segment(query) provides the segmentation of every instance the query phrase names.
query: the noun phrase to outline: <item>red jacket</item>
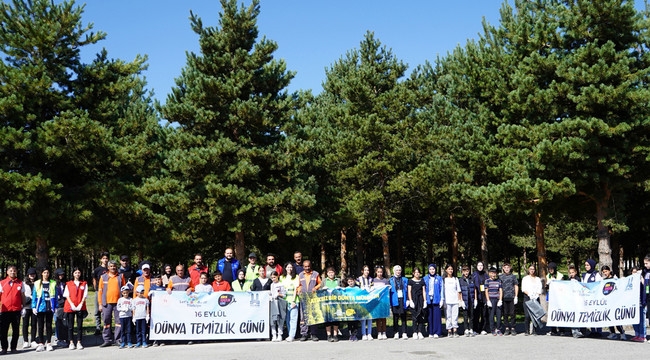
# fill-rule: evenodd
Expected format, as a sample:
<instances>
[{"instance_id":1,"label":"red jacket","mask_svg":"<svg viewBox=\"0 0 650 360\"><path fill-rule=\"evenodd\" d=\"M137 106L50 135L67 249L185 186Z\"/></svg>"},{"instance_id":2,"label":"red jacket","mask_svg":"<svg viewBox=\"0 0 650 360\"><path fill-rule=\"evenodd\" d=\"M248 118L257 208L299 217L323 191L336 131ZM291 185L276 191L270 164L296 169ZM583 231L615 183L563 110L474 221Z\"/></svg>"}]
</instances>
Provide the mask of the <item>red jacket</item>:
<instances>
[{"instance_id":1,"label":"red jacket","mask_svg":"<svg viewBox=\"0 0 650 360\"><path fill-rule=\"evenodd\" d=\"M10 312L21 311L23 307L24 299L24 290L22 281L18 278L14 279L8 277L1 281L0 282L0 286L2 290L0 294L0 302L2 303L0 308L0 312Z\"/></svg>"}]
</instances>

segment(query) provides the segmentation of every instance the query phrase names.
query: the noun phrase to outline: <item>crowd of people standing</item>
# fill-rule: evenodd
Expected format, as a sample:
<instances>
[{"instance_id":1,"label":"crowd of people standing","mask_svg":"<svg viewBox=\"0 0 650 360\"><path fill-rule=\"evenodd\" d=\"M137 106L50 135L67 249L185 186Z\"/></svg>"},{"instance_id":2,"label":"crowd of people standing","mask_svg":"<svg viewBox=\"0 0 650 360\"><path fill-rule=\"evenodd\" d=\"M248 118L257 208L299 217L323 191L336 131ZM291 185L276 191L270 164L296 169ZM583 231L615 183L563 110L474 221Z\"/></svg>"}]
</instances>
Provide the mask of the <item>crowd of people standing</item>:
<instances>
[{"instance_id":1,"label":"crowd of people standing","mask_svg":"<svg viewBox=\"0 0 650 360\"><path fill-rule=\"evenodd\" d=\"M393 266L391 277L383 266L363 266L360 275L337 278L334 267L329 267L323 276L313 269L311 260L303 260L301 252L295 251L293 260L280 266L274 254L267 254L265 263L258 263L256 253L249 253L247 264L243 265L235 258L233 250L228 247L211 275L200 254L196 254L187 270L183 264L163 266L160 273L152 271L152 263L143 260L136 269L131 268L128 255L119 256L119 264L106 253L100 254L100 265L93 271L95 335L103 337L102 347L116 345L122 348L151 346L147 336L151 310L149 293L156 290L194 292L241 291L270 291L272 302L270 317L272 341L319 341L318 325L306 323L304 294L321 289L356 287L370 291L388 285L393 339L415 339L485 335L504 336L517 336L515 311L521 291L524 302L539 302L551 282L565 279L553 262L549 264L546 279L540 279L534 265L527 267L527 274L520 282L509 263L503 263L500 275L495 267L485 270L485 264L478 262L472 274L469 266L462 266L460 277L453 266L445 265L440 272L436 264L429 264L425 272L415 266L411 278L406 278L400 265ZM83 349L83 320L87 315L88 283L81 278L81 269L74 268L68 281L64 271L58 268L51 278L50 269L28 269L24 279L19 279L16 265L6 268L6 278L0 282L0 353L17 352L19 333L23 338L23 350L34 348L37 352L51 351L57 346L75 350ZM347 325L349 341L387 339L387 319L365 319L358 321L324 323L328 342L340 341L342 325ZM635 334L631 341L646 342L645 320L647 291L650 287L650 255L647 255L642 268L640 302L642 320L634 326ZM596 262L590 259L585 262L585 271L581 276L575 265L568 266L569 280L592 282L614 277L607 266L596 272ZM542 330L528 306L524 306L524 335L537 335ZM577 338L583 337L585 332L590 336L602 336L602 329L571 329L551 328L549 335L570 334ZM609 338L627 339L621 326L610 329ZM411 338L407 329L407 314L411 316ZM12 331L11 345L7 340L10 326ZM23 324L21 333L18 326L22 318ZM458 319L462 315L462 332ZM376 328L376 337L373 333L373 321ZM164 345L153 341L152 346Z\"/></svg>"}]
</instances>

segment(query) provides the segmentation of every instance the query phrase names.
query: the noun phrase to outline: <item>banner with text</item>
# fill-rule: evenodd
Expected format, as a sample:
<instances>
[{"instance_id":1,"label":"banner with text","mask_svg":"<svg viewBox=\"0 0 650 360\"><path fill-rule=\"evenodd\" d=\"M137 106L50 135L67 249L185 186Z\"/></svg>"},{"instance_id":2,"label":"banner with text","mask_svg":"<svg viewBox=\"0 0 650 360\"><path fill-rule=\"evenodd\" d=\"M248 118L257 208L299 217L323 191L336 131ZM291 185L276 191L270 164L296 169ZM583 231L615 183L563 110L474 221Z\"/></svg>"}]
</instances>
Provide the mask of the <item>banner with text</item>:
<instances>
[{"instance_id":1,"label":"banner with text","mask_svg":"<svg viewBox=\"0 0 650 360\"><path fill-rule=\"evenodd\" d=\"M390 316L389 293L389 287L385 287L377 288L369 292L367 290L358 288L341 288L321 290L306 295L306 315L308 324L316 324L325 322L348 321L367 319L386 318Z\"/></svg>"},{"instance_id":2,"label":"banner with text","mask_svg":"<svg viewBox=\"0 0 650 360\"><path fill-rule=\"evenodd\" d=\"M184 292L179 291L169 294L164 291L155 291L152 296L150 334L151 340L213 340L254 339L269 338L269 308L270 292L216 292L211 294L203 293L193 293L188 295Z\"/></svg>"},{"instance_id":3,"label":"banner with text","mask_svg":"<svg viewBox=\"0 0 650 360\"><path fill-rule=\"evenodd\" d=\"M585 283L574 281L554 281L550 283L549 296L549 304L547 316L547 325L552 326L580 328L581 327L599 327L639 324L639 309L640 277L638 273L619 279L607 279L599 282Z\"/></svg>"}]
</instances>

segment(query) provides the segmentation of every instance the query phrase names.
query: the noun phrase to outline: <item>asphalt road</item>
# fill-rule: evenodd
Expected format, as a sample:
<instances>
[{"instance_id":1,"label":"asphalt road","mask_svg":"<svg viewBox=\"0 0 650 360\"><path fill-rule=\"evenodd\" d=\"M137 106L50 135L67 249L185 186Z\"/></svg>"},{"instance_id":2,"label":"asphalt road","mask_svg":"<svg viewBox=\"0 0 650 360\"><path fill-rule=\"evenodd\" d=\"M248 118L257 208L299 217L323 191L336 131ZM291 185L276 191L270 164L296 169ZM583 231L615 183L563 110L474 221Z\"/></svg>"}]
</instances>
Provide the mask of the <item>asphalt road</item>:
<instances>
[{"instance_id":1,"label":"asphalt road","mask_svg":"<svg viewBox=\"0 0 650 360\"><path fill-rule=\"evenodd\" d=\"M639 343L617 340L547 336L526 336L520 334L516 336L503 336L481 335L471 338L467 337L414 340L397 340L393 339L351 342L343 339L337 343L329 343L321 337L320 341L293 342L247 341L202 343L190 345L169 345L144 349L119 349L115 347L99 348L100 337L88 336L84 339L85 350L58 349L47 353L36 353L32 350L19 351L19 353L0 356L7 359L45 358L50 359L118 359L123 358L148 360L177 359L306 359L333 359L340 360L355 359L469 359L473 360L510 359L575 359L609 357L617 359L633 359L645 356L650 352L650 343Z\"/></svg>"}]
</instances>

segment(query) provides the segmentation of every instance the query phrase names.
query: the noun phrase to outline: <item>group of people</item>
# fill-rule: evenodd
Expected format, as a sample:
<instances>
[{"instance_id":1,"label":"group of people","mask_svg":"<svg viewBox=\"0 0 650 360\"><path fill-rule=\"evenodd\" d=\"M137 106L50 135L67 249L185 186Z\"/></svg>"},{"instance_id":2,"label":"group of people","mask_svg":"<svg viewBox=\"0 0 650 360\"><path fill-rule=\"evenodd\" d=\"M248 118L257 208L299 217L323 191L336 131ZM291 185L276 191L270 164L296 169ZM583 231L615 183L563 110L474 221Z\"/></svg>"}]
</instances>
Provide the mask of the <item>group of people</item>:
<instances>
[{"instance_id":1,"label":"group of people","mask_svg":"<svg viewBox=\"0 0 650 360\"><path fill-rule=\"evenodd\" d=\"M272 302L270 317L272 341L318 341L318 325L306 323L304 294L318 290L345 287L358 287L371 291L376 288L388 286L394 339L407 339L407 314L411 314L413 339L448 337L461 337L458 320L461 315L464 320L463 336L488 335L518 335L515 326L515 310L521 291L524 302L537 302L552 281L565 279L553 262L548 265L548 273L544 281L537 275L535 266L530 265L520 283L509 262L504 263L500 275L494 266L487 270L482 262L476 263L476 269L471 275L469 266L462 266L459 278L453 265L445 265L440 274L436 264L429 264L425 273L416 267L412 271L412 278L406 278L400 265L393 266L390 278L382 265L375 266L373 275L369 266L363 266L360 275L337 278L334 267L329 267L323 277L296 250L294 259L283 266L277 263L275 254L267 254L265 263L258 265L256 253L249 253L247 265L240 264L229 247L211 275L200 254L196 254L190 267L165 265L160 273L154 273L150 261L141 262L136 270L131 267L128 256L122 254L119 264L106 253L100 254L100 264L93 272L96 335L102 335L102 347L117 345L121 348L148 347L148 325L150 318L150 293L156 290L212 293L219 291L270 291ZM72 269L72 280L66 280L65 272L57 268L52 279L49 269L29 269L24 280L19 279L16 266L8 266L6 278L0 282L0 344L2 354L17 351L20 318L23 318L23 349L34 348L38 351L52 351L55 345L52 341L54 327L58 341L72 350L82 350L83 320L88 314L86 304L88 285L78 268ZM376 327L376 339L387 339L387 319L365 319L347 322L350 341L373 340L373 320ZM650 254L644 260L640 298L642 319L635 329L634 341L646 341L645 320L646 292L650 285ZM614 276L606 265L598 273L595 260L585 261L586 272L581 275L575 265L568 266L569 280L591 282ZM532 321L531 308L524 306L524 335L536 335L540 330L538 321ZM340 322L324 323L328 341L339 342ZM570 331L574 337L582 337L585 329L554 329L548 334L557 335ZM618 329L621 339L626 339L623 327L609 329L611 339ZM600 336L600 329L590 329L589 335ZM9 326L13 334L10 345L8 339ZM443 332L443 312L446 326Z\"/></svg>"}]
</instances>

